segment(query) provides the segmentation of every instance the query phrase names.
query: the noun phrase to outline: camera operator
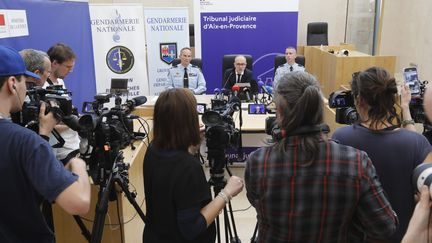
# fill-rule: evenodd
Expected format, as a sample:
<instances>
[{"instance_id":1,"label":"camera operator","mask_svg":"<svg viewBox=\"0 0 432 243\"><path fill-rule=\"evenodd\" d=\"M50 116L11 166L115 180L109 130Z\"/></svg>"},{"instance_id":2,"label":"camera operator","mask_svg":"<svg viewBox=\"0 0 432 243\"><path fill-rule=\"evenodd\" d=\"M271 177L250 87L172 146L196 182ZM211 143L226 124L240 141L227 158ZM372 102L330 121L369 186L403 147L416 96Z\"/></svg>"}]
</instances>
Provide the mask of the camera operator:
<instances>
[{"instance_id":1,"label":"camera operator","mask_svg":"<svg viewBox=\"0 0 432 243\"><path fill-rule=\"evenodd\" d=\"M75 65L76 55L70 47L62 43L58 43L49 48L47 52L51 62L51 74L44 86L44 89L50 85L62 85L66 90L66 87L63 79L70 73L71 73ZM71 158L75 157L79 153L80 143L80 139L78 133L67 126L63 124L59 124L54 127L59 133L65 142L63 146L59 148L53 148L57 158L65 164ZM52 133L50 136L50 144L52 145L58 142Z\"/></svg>"},{"instance_id":2,"label":"camera operator","mask_svg":"<svg viewBox=\"0 0 432 243\"><path fill-rule=\"evenodd\" d=\"M249 156L245 172L245 180L248 199L255 208L258 215L258 242L362 242L366 239L384 239L395 232L397 224L397 217L386 197L376 174L375 169L366 153L352 147L341 145L327 138L328 126L323 123L323 102L319 84L313 76L305 72L292 72L282 76L276 88L275 100L277 112L277 124L282 131L277 136L277 141L272 145L258 149Z\"/></svg>"},{"instance_id":3,"label":"camera operator","mask_svg":"<svg viewBox=\"0 0 432 243\"><path fill-rule=\"evenodd\" d=\"M44 52L38 50L30 49L24 49L19 52L25 63L27 71L28 70L36 74L41 78L39 79L31 78L31 76L27 82L29 81L29 80L35 84L37 86L43 87L51 73L51 62L47 54Z\"/></svg>"},{"instance_id":4,"label":"camera operator","mask_svg":"<svg viewBox=\"0 0 432 243\"><path fill-rule=\"evenodd\" d=\"M395 234L389 238L390 242L400 242L413 212L415 204L413 196L414 192L411 182L411 173L416 166L425 161L432 161L431 146L425 137L419 134L400 127L402 122L396 111L395 105L398 98L396 80L385 70L378 67L373 67L361 72L354 73L351 82L351 88L359 119L357 123L337 129L333 135L333 139L337 140L342 144L349 145L367 152L374 165L389 199L399 218L400 226Z\"/></svg>"},{"instance_id":5,"label":"camera operator","mask_svg":"<svg viewBox=\"0 0 432 243\"><path fill-rule=\"evenodd\" d=\"M229 200L240 192L243 187L242 179L233 175L228 181L224 189L212 200L210 188L199 160L193 154L201 141L196 99L190 90L183 88L174 88L162 92L156 102L154 110L154 127L153 132L154 138L147 150L144 160L144 180L146 200L147 218L142 240L147 243L167 243L184 242L209 243L215 241L215 228L214 221Z\"/></svg>"},{"instance_id":6,"label":"camera operator","mask_svg":"<svg viewBox=\"0 0 432 243\"><path fill-rule=\"evenodd\" d=\"M40 210L40 205L43 199L56 203L70 214L82 214L88 211L90 204L90 186L84 161L77 159L72 160L66 165L67 171L56 159L49 144L34 132L12 122L10 118L10 114L21 110L26 94L26 77L30 76L37 79L37 75L26 70L23 60L17 51L0 45L0 131L0 155L0 179L3 197L0 203L0 242L54 242L54 235L49 229ZM48 135L57 122L52 113L45 114L45 105L41 104L39 119L39 135Z\"/></svg>"}]
</instances>

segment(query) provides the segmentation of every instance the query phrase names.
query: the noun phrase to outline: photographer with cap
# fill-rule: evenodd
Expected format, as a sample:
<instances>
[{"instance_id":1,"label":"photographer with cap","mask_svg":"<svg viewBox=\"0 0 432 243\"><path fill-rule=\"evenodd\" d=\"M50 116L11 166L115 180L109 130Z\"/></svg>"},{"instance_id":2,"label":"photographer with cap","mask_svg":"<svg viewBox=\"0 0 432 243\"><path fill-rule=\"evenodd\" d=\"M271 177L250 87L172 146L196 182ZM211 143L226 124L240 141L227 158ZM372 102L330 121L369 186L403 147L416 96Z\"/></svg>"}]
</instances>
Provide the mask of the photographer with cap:
<instances>
[{"instance_id":1,"label":"photographer with cap","mask_svg":"<svg viewBox=\"0 0 432 243\"><path fill-rule=\"evenodd\" d=\"M355 106L358 113L359 119L355 124L339 128L333 133L333 138L342 144L355 147L366 152L370 156L385 191L391 204L398 216L400 225L397 231L388 240L395 243L400 242L406 230L415 206L414 197L414 189L411 183L411 173L421 162L432 161L432 148L426 138L422 135L401 127L401 119L396 110L398 95L396 80L384 69L377 67L372 67L354 74L350 83Z\"/></svg>"},{"instance_id":2,"label":"photographer with cap","mask_svg":"<svg viewBox=\"0 0 432 243\"><path fill-rule=\"evenodd\" d=\"M20 126L12 122L10 118L11 113L20 111L26 95L26 77L32 77L38 80L39 76L26 70L24 61L16 50L0 45L0 155L0 181L3 197L0 203L0 242L36 242L51 243L55 241L53 232L49 230L40 209L41 200L54 201L69 214L83 214L89 210L90 202L90 186L85 163L80 159L73 159L64 168L55 157L49 144L33 131ZM39 134L45 136L49 134L57 122L52 113L45 114L46 108L43 103L40 108L39 121Z\"/></svg>"},{"instance_id":3,"label":"photographer with cap","mask_svg":"<svg viewBox=\"0 0 432 243\"><path fill-rule=\"evenodd\" d=\"M276 243L283 242L367 242L364 240L376 240L385 239L395 232L397 225L397 217L392 208L377 177L374 166L366 153L355 148L339 144L327 138L328 126L323 123L324 106L319 84L315 77L305 72L292 72L283 76L276 87L275 98L277 113L276 121L281 132L275 135L276 142L272 145L255 150L248 158L245 171L245 182L248 199L257 211L258 225L258 243L269 242Z\"/></svg>"}]
</instances>

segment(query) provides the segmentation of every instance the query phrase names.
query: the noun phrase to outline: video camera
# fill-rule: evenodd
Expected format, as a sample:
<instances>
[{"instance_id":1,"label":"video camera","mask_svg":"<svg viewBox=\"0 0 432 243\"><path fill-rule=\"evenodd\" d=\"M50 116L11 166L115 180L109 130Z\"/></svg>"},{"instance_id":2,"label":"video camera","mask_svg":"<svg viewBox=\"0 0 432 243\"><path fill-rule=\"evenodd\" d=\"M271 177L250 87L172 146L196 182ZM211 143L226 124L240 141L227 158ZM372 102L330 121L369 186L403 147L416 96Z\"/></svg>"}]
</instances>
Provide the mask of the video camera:
<instances>
[{"instance_id":1,"label":"video camera","mask_svg":"<svg viewBox=\"0 0 432 243\"><path fill-rule=\"evenodd\" d=\"M110 109L104 107L104 104L109 102L113 95L111 94L99 94L94 97L95 101L91 102L84 102L82 110L83 114L79 120L79 126L77 130L82 138L87 139L88 143L87 151L82 156L88 165L90 174L95 184L99 184L106 180L110 173L114 162L118 159L119 151L125 148L132 143L135 139L141 138L146 134L134 133L133 123L133 119L139 119L139 117L131 114L135 107L145 103L148 99L144 96L137 97L127 101L125 104L121 104L121 98L116 96L116 103L114 107Z\"/></svg>"},{"instance_id":2,"label":"video camera","mask_svg":"<svg viewBox=\"0 0 432 243\"><path fill-rule=\"evenodd\" d=\"M351 91L349 90L345 90L341 91L336 91L330 94L328 102L329 107L332 108L336 108L336 113L335 120L337 123L344 124L351 124L357 121L358 119L358 114L355 107L354 103L354 99Z\"/></svg>"},{"instance_id":3,"label":"video camera","mask_svg":"<svg viewBox=\"0 0 432 243\"><path fill-rule=\"evenodd\" d=\"M77 114L72 105L71 93L61 85L52 85L45 89L41 87L37 86L30 87L27 91L27 97L23 104L22 111L12 114L12 121L36 132L38 132L39 126L39 118L40 106L43 101L46 105L46 114L48 114L51 110L58 121L59 119L69 126L76 126L78 123L78 119L75 115ZM64 140L54 131L59 143L52 147L62 147L64 144Z\"/></svg>"},{"instance_id":4,"label":"video camera","mask_svg":"<svg viewBox=\"0 0 432 243\"><path fill-rule=\"evenodd\" d=\"M205 137L206 135L206 144L208 148L208 157L212 172L220 173L223 169L226 161L225 156L225 151L227 147L235 148L239 148L241 143L241 135L239 130L235 128L235 124L232 115L233 117L234 112L239 111L241 106L240 101L237 97L233 96L229 102L223 107L216 107L205 112L202 117L202 121L206 126Z\"/></svg>"}]
</instances>

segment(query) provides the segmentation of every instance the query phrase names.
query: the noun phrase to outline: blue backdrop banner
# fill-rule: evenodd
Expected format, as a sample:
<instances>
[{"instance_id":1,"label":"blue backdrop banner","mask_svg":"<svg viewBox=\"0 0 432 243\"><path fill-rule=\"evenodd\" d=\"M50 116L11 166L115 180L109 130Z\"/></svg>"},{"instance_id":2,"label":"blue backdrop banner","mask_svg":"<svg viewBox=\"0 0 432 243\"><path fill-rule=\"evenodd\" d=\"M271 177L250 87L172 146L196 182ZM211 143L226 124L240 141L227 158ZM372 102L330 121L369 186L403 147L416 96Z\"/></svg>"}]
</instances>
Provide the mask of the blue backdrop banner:
<instances>
[{"instance_id":1,"label":"blue backdrop banner","mask_svg":"<svg viewBox=\"0 0 432 243\"><path fill-rule=\"evenodd\" d=\"M82 1L29 0L9 0L7 1L0 1L0 15L2 10L24 10L26 15L28 27L28 35L22 36L4 38L0 38L0 45L9 46L18 50L30 48L45 51L54 44L60 42L67 44L73 49L77 56L76 63L73 72L68 75L65 79L66 86L72 92L74 105L80 109L83 101L92 101L96 92L94 67L89 10L88 2Z\"/></svg>"},{"instance_id":2,"label":"blue backdrop banner","mask_svg":"<svg viewBox=\"0 0 432 243\"><path fill-rule=\"evenodd\" d=\"M252 1L238 0L230 1L220 0L218 1L207 0L203 1L195 1L195 19L197 38L196 55L202 57L204 65L203 70L207 83L207 93L212 93L215 88L221 88L224 82L223 78L222 61L223 56L227 54L250 54L253 58L253 73L256 80L271 84L274 74L274 57L278 54L283 54L286 47L291 46L296 47L297 41L298 11L298 1L294 0L280 1L275 0L261 1Z\"/></svg>"}]
</instances>

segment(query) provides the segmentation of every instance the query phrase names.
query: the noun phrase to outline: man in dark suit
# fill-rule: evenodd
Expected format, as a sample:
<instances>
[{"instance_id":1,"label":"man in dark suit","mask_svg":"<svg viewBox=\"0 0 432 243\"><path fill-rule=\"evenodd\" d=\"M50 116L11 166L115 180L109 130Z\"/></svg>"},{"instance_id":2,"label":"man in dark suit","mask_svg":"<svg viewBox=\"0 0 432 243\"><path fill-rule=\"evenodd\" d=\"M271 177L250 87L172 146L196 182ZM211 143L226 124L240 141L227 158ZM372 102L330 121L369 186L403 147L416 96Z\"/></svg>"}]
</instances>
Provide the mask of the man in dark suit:
<instances>
[{"instance_id":1,"label":"man in dark suit","mask_svg":"<svg viewBox=\"0 0 432 243\"><path fill-rule=\"evenodd\" d=\"M246 68L247 63L245 57L241 55L237 55L234 61L234 67L226 70L224 74L224 88L231 90L233 86L237 83L250 83L250 92L249 90L250 99L252 99L252 94L254 94L258 93L258 86L256 80L253 79L253 76L252 71ZM240 97L238 98L245 99L244 97ZM239 91L241 92L239 93L245 93L243 92Z\"/></svg>"}]
</instances>

